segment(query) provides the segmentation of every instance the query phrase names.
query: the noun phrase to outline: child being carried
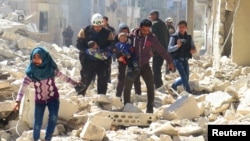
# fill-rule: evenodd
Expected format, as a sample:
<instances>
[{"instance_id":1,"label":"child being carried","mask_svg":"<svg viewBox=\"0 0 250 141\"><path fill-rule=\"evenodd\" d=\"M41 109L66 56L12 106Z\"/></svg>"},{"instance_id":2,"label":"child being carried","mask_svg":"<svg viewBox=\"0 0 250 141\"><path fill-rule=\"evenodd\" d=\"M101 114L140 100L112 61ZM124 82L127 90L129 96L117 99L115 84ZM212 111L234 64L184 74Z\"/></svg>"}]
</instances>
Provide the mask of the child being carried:
<instances>
[{"instance_id":1,"label":"child being carried","mask_svg":"<svg viewBox=\"0 0 250 141\"><path fill-rule=\"evenodd\" d=\"M137 72L139 71L138 58L136 56L134 48L131 43L130 39L128 38L126 33L122 32L118 34L118 37L119 41L116 45L116 50L120 52L121 52L124 57L124 59L123 63L128 65L127 73L129 74L133 72L133 71L137 71Z\"/></svg>"},{"instance_id":2,"label":"child being carried","mask_svg":"<svg viewBox=\"0 0 250 141\"><path fill-rule=\"evenodd\" d=\"M101 50L98 45L95 41L89 41L88 43L88 47L89 47L86 51L87 54L94 57L95 58L101 60L105 60L107 59L109 55L108 53Z\"/></svg>"}]
</instances>

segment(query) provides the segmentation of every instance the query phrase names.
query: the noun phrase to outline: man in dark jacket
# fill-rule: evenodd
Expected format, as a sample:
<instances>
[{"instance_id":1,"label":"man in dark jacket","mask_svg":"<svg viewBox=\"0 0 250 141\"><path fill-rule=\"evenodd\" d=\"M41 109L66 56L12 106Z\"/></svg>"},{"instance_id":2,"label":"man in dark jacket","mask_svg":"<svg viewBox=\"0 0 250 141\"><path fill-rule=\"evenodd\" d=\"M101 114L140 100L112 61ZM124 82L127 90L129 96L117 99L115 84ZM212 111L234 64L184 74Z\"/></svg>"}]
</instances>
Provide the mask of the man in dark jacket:
<instances>
[{"instance_id":1,"label":"man in dark jacket","mask_svg":"<svg viewBox=\"0 0 250 141\"><path fill-rule=\"evenodd\" d=\"M196 52L196 51L191 35L188 35L187 32L187 22L185 21L180 21L178 24L178 32L175 33L171 35L170 42L168 47L168 51L171 53L173 60L173 62L178 71L180 75L180 77L176 79L172 86L172 88L176 91L178 86L183 84L184 89L188 92L191 93L191 90L189 84L189 68L188 59L192 57L192 54Z\"/></svg>"},{"instance_id":2,"label":"man in dark jacket","mask_svg":"<svg viewBox=\"0 0 250 141\"><path fill-rule=\"evenodd\" d=\"M121 52L116 52L116 55L118 63L118 81L116 89L116 96L121 98L124 87L125 74L126 72L127 64L125 64L123 63L124 59L123 61L124 58ZM134 83L134 87L135 91L136 94L141 95L141 87L140 78L139 76L135 79ZM118 34L122 32L128 34L129 34L130 31L128 26L124 23L120 23L119 25ZM118 37L118 35L116 35L115 38L115 43L119 42Z\"/></svg>"},{"instance_id":3,"label":"man in dark jacket","mask_svg":"<svg viewBox=\"0 0 250 141\"><path fill-rule=\"evenodd\" d=\"M165 23L169 32L170 36L171 35L176 32L173 24L173 18L171 17L169 17L165 19Z\"/></svg>"},{"instance_id":4,"label":"man in dark jacket","mask_svg":"<svg viewBox=\"0 0 250 141\"><path fill-rule=\"evenodd\" d=\"M77 45L76 44L77 47L80 51L79 58L82 66L81 73L81 82L84 84L85 88L82 92L78 93L84 95L91 81L94 79L94 78L96 74L98 78L97 81L97 93L100 94L106 94L107 89L108 73L109 65L109 61L108 59L104 60L99 60L94 58L89 55L86 51L88 48L88 42L91 41L95 41L98 45L100 49L108 54L111 54L112 50L113 35L112 35L111 31L103 27L102 22L103 24L103 16L98 13L97 13L92 16L91 21L91 25L87 26L86 28L82 28L78 34Z\"/></svg>"},{"instance_id":5,"label":"man in dark jacket","mask_svg":"<svg viewBox=\"0 0 250 141\"><path fill-rule=\"evenodd\" d=\"M174 69L171 58L170 57L167 52L161 45L157 39L150 31L150 30L152 26L152 22L147 19L145 19L140 22L140 26L139 28L134 30L129 36L129 37L132 41L133 46L135 50L137 58L138 58L140 70L139 72L134 72L134 78L138 77L139 74L144 80L146 84L147 90L147 113L153 113L154 99L154 81L152 71L150 66L149 61L151 57L151 49L155 49L157 53L159 53L163 58L167 60L169 69L171 70ZM133 82L133 79L127 77L129 76L127 75L126 74L124 92L123 91L124 98L124 104L129 103L130 103L130 98L131 90Z\"/></svg>"},{"instance_id":6,"label":"man in dark jacket","mask_svg":"<svg viewBox=\"0 0 250 141\"><path fill-rule=\"evenodd\" d=\"M160 19L159 18L159 12L155 10L154 10L150 12L149 17L152 22L152 29L151 29L153 34L155 34L155 35L159 41L162 47L163 47L166 51L168 46L169 40L169 33L167 28L164 22ZM161 87L163 85L162 76L161 68L163 64L164 59L154 50L153 51L153 61L152 65L154 77L154 84L156 89Z\"/></svg>"},{"instance_id":7,"label":"man in dark jacket","mask_svg":"<svg viewBox=\"0 0 250 141\"><path fill-rule=\"evenodd\" d=\"M72 45L72 41L73 33L74 33L71 27L71 25L68 25L68 27L64 29L62 33L64 42L64 45L68 47L71 45Z\"/></svg>"},{"instance_id":8,"label":"man in dark jacket","mask_svg":"<svg viewBox=\"0 0 250 141\"><path fill-rule=\"evenodd\" d=\"M110 30L113 35L114 37L116 33L116 32L114 27L110 26L109 22L109 18L107 16L103 16L103 27L109 30ZM113 53L111 57L108 59L109 61L108 76L108 82L111 83L111 69L112 59L114 63L115 59L116 61L115 53Z\"/></svg>"}]
</instances>

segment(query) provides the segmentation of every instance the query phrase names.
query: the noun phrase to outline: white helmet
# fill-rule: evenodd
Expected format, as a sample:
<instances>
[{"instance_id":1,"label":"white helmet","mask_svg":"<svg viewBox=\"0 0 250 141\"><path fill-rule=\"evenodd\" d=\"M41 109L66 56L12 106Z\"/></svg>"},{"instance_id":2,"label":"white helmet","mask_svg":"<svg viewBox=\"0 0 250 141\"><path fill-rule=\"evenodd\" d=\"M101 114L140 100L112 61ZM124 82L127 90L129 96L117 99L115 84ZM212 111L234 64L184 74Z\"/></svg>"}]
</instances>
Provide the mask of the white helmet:
<instances>
[{"instance_id":1,"label":"white helmet","mask_svg":"<svg viewBox=\"0 0 250 141\"><path fill-rule=\"evenodd\" d=\"M91 24L97 26L101 26L103 23L103 18L101 14L97 13L93 15L91 19Z\"/></svg>"},{"instance_id":2,"label":"white helmet","mask_svg":"<svg viewBox=\"0 0 250 141\"><path fill-rule=\"evenodd\" d=\"M169 17L165 19L165 22L173 22L173 18L171 17Z\"/></svg>"}]
</instances>

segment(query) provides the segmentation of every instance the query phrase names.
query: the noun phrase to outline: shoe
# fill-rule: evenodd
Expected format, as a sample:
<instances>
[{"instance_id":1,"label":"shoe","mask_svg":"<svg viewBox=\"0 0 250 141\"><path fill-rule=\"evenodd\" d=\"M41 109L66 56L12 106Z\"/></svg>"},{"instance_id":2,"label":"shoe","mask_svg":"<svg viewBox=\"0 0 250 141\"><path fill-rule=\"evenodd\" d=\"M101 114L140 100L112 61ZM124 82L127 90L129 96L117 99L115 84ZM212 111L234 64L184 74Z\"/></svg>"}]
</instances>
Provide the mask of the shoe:
<instances>
[{"instance_id":1,"label":"shoe","mask_svg":"<svg viewBox=\"0 0 250 141\"><path fill-rule=\"evenodd\" d=\"M83 93L85 89L86 86L84 85L78 84L80 85L77 85L74 87L76 91L78 94L79 95L83 95Z\"/></svg>"},{"instance_id":2,"label":"shoe","mask_svg":"<svg viewBox=\"0 0 250 141\"><path fill-rule=\"evenodd\" d=\"M153 108L151 109L152 108L148 109L147 108L146 113L153 113Z\"/></svg>"}]
</instances>

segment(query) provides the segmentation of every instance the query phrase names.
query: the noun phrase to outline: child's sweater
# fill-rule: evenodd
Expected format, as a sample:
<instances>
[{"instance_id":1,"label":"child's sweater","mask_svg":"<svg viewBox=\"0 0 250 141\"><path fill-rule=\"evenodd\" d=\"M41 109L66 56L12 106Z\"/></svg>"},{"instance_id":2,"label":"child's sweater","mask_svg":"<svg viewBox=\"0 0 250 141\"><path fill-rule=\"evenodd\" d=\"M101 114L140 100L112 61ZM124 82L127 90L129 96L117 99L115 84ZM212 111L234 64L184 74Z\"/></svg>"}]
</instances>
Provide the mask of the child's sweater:
<instances>
[{"instance_id":1,"label":"child's sweater","mask_svg":"<svg viewBox=\"0 0 250 141\"><path fill-rule=\"evenodd\" d=\"M26 75L21 86L18 93L16 101L21 101L22 98L25 93L26 91L27 93L27 89L30 83L32 83L34 84L35 92L35 102L43 104L59 98L59 95L58 90L55 84L55 78L56 76L57 77L63 81L70 83L73 85L75 85L78 83L73 80L59 71L60 70L56 70L55 73L55 77L39 81L34 82L32 79L27 76Z\"/></svg>"}]
</instances>

